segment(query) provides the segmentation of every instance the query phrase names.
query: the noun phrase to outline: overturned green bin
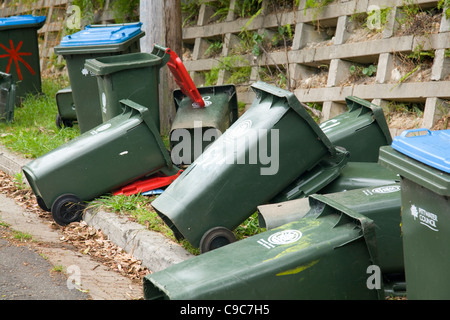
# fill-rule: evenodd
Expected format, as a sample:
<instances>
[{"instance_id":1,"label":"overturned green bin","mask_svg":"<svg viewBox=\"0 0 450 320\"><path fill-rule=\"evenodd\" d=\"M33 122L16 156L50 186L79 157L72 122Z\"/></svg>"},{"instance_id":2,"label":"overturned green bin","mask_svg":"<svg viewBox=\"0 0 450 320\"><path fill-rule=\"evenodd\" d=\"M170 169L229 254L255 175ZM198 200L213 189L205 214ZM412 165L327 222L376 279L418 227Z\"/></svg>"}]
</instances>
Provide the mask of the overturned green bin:
<instances>
[{"instance_id":1,"label":"overturned green bin","mask_svg":"<svg viewBox=\"0 0 450 320\"><path fill-rule=\"evenodd\" d=\"M450 293L448 286L450 279L449 272L450 262L449 258L450 224L450 130L431 131L427 129L405 130L400 136L395 137L392 145L380 148L380 163L398 173L401 177L402 195L402 219L403 245L408 299L415 300L433 299L446 300L450 298Z\"/></svg>"},{"instance_id":2,"label":"overturned green bin","mask_svg":"<svg viewBox=\"0 0 450 320\"><path fill-rule=\"evenodd\" d=\"M73 98L76 108L76 114L80 132L83 133L99 125L103 122L101 111L97 80L98 79L85 68L85 60L107 56L118 55L129 53L140 52L140 44L139 39L146 34L141 30L142 23L91 25L85 27L85 29L71 35L65 36L59 45L54 48L55 53L63 56L66 61L69 78L73 94Z\"/></svg>"},{"instance_id":3,"label":"overturned green bin","mask_svg":"<svg viewBox=\"0 0 450 320\"><path fill-rule=\"evenodd\" d=\"M380 299L394 295L405 296L404 271L401 233L400 224L400 184L381 186L378 192L367 193L373 189L361 189L329 195L314 195L309 198L309 209L304 217L278 227L193 258L158 272L146 276L143 283L145 299L193 300L198 299L253 299L257 300L294 299Z\"/></svg>"},{"instance_id":4,"label":"overturned green bin","mask_svg":"<svg viewBox=\"0 0 450 320\"><path fill-rule=\"evenodd\" d=\"M15 100L15 85L11 75L6 73L0 72L0 122L12 122L14 118Z\"/></svg>"},{"instance_id":5,"label":"overturned green bin","mask_svg":"<svg viewBox=\"0 0 450 320\"><path fill-rule=\"evenodd\" d=\"M350 96L345 99L349 110L337 116L320 124L320 127L334 145L344 147L350 154L349 162L377 162L379 150L380 146L390 145L392 141L391 135L383 112L382 108L363 99L354 96Z\"/></svg>"},{"instance_id":6,"label":"overturned green bin","mask_svg":"<svg viewBox=\"0 0 450 320\"><path fill-rule=\"evenodd\" d=\"M152 202L152 206L173 231L177 239L186 238L194 247L199 247L202 253L234 241L232 230L256 211L257 206L267 202L302 173L311 169L323 159L335 155L339 152L329 141L312 118L300 104L293 93L280 89L262 82L257 82L251 86L256 93L256 97L251 107L223 134L213 143L156 199Z\"/></svg>"},{"instance_id":7,"label":"overturned green bin","mask_svg":"<svg viewBox=\"0 0 450 320\"><path fill-rule=\"evenodd\" d=\"M143 282L144 298L150 300L162 299L171 300L250 300L348 299L383 300L385 295L378 251L380 246L377 242L378 227L377 222L331 199L317 198L311 204L311 213L305 218L253 236L190 259L145 277Z\"/></svg>"},{"instance_id":8,"label":"overturned green bin","mask_svg":"<svg viewBox=\"0 0 450 320\"><path fill-rule=\"evenodd\" d=\"M154 52L150 53L132 53L86 60L85 68L97 77L99 96L99 104L101 108L103 122L108 120L123 112L122 107L119 101L126 98L147 107L150 111L157 127L160 128L159 101L159 70L166 64L170 57L169 55L158 56Z\"/></svg>"},{"instance_id":9,"label":"overturned green bin","mask_svg":"<svg viewBox=\"0 0 450 320\"><path fill-rule=\"evenodd\" d=\"M316 167L314 171L297 179L270 201L272 203L278 203L303 198L312 193L308 191L313 186L312 190L316 193L323 194L342 192L367 187L373 187L391 184L399 182L399 176L393 171L375 162L348 162L346 159L340 162L332 162L328 159Z\"/></svg>"},{"instance_id":10,"label":"overturned green bin","mask_svg":"<svg viewBox=\"0 0 450 320\"><path fill-rule=\"evenodd\" d=\"M120 101L126 106L124 113L92 129L67 143L32 161L23 167L23 171L37 199L39 205L43 210L51 211L54 219L58 224L64 225L80 219L84 201L89 201L101 195L112 191L133 181L158 171L172 175L178 171L171 163L168 151L165 147L148 109L129 100Z\"/></svg>"},{"instance_id":11,"label":"overturned green bin","mask_svg":"<svg viewBox=\"0 0 450 320\"><path fill-rule=\"evenodd\" d=\"M201 108L195 106L190 97L181 90L174 90L174 100L177 113L172 124L169 137L172 161L178 165L189 165L202 154L205 149L229 128L238 119L238 107L236 89L234 85L218 85L198 88L199 93L205 102L205 106Z\"/></svg>"}]
</instances>

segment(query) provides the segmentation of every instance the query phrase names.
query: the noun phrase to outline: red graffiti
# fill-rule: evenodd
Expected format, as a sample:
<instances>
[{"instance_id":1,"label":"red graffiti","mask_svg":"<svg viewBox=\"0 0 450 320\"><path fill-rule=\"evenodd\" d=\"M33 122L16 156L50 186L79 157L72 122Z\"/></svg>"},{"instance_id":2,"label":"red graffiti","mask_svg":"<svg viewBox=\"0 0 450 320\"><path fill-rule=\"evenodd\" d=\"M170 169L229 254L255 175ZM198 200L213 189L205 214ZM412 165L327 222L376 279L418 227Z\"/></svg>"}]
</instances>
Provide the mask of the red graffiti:
<instances>
[{"instance_id":1,"label":"red graffiti","mask_svg":"<svg viewBox=\"0 0 450 320\"><path fill-rule=\"evenodd\" d=\"M35 72L31 67L21 56L29 56L33 54L30 52L19 52L21 47L24 41L20 41L16 48L14 48L13 41L9 40L10 44L10 48L8 48L2 44L0 42L0 47L5 50L7 54L0 55L0 58L9 58L8 64L6 69L6 73L10 73L10 70L12 62L14 61L14 62L19 80L23 80L22 72L21 72L19 64L19 61L27 68L32 75L36 74L35 73Z\"/></svg>"}]
</instances>

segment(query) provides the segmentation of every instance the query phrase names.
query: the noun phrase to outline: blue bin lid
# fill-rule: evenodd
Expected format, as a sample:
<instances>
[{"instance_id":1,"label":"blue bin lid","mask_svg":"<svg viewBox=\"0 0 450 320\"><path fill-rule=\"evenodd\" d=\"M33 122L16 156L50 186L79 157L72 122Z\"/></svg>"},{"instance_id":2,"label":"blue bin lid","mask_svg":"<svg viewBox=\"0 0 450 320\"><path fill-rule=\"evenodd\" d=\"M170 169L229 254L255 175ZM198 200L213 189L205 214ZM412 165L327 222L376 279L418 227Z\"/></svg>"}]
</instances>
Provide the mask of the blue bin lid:
<instances>
[{"instance_id":1,"label":"blue bin lid","mask_svg":"<svg viewBox=\"0 0 450 320\"><path fill-rule=\"evenodd\" d=\"M392 144L392 148L411 158L444 172L450 173L450 130L445 130L431 131L427 129L413 129L411 130L405 130L401 135L394 138ZM425 132L425 134L412 136L407 136L414 132Z\"/></svg>"},{"instance_id":2,"label":"blue bin lid","mask_svg":"<svg viewBox=\"0 0 450 320\"><path fill-rule=\"evenodd\" d=\"M19 26L33 24L39 24L45 22L46 18L46 16L45 16L21 15L23 16L15 16L3 18L0 18L0 27Z\"/></svg>"},{"instance_id":3,"label":"blue bin lid","mask_svg":"<svg viewBox=\"0 0 450 320\"><path fill-rule=\"evenodd\" d=\"M89 25L85 27L85 29L71 35L65 36L62 40L60 44L61 47L83 46L102 45L109 45L122 43L141 33L142 22L137 23L119 25L121 24L107 25Z\"/></svg>"}]
</instances>

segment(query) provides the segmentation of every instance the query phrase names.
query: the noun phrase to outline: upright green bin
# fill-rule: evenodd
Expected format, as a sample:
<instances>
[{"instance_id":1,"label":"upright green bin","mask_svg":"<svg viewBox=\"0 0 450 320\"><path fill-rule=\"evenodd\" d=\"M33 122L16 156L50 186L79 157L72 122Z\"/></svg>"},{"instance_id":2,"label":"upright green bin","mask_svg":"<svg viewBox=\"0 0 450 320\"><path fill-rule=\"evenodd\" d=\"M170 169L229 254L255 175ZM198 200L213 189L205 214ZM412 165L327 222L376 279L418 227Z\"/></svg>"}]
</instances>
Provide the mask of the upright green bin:
<instances>
[{"instance_id":1,"label":"upright green bin","mask_svg":"<svg viewBox=\"0 0 450 320\"><path fill-rule=\"evenodd\" d=\"M323 159L334 155L339 152L330 142L292 93L258 81L251 86L256 93L256 97L250 109L245 113L198 158L153 202L152 206L173 231L177 239L185 238L194 246L205 252L232 241L234 237L231 231L256 211L257 206L267 202L302 173L311 169Z\"/></svg>"},{"instance_id":2,"label":"upright green bin","mask_svg":"<svg viewBox=\"0 0 450 320\"><path fill-rule=\"evenodd\" d=\"M401 177L402 193L402 223L405 269L408 299L446 299L450 299L450 291L448 287L450 280L449 270L450 266L450 251L448 245L450 241L450 138L450 130L432 131L425 129L405 130L400 137L395 137L392 146L380 147L380 163L399 173ZM422 135L414 136L419 130Z\"/></svg>"},{"instance_id":3,"label":"upright green bin","mask_svg":"<svg viewBox=\"0 0 450 320\"><path fill-rule=\"evenodd\" d=\"M349 110L331 119L320 124L320 127L334 145L344 147L350 154L349 162L378 162L379 146L391 145L392 139L390 133L382 108L358 97L350 96L345 99Z\"/></svg>"},{"instance_id":4,"label":"upright green bin","mask_svg":"<svg viewBox=\"0 0 450 320\"><path fill-rule=\"evenodd\" d=\"M86 60L85 68L97 77L99 96L99 104L101 108L103 121L106 121L114 117L123 112L122 107L119 101L126 98L147 107L150 111L157 127L160 128L159 97L159 70L166 64L170 57L169 54L161 57L153 53L132 53Z\"/></svg>"},{"instance_id":5,"label":"upright green bin","mask_svg":"<svg viewBox=\"0 0 450 320\"><path fill-rule=\"evenodd\" d=\"M15 100L15 85L11 75L6 73L0 72L0 122L4 121L8 122L12 122L14 118Z\"/></svg>"},{"instance_id":6,"label":"upright green bin","mask_svg":"<svg viewBox=\"0 0 450 320\"><path fill-rule=\"evenodd\" d=\"M171 175L179 171L171 163L168 151L165 147L148 109L129 100L122 100L123 105L127 107L124 113L96 127L65 144L34 160L24 166L23 171L34 193L41 208L51 211L56 222L63 225L80 219L80 211L83 201L91 200L102 194L112 191L133 181L158 171Z\"/></svg>"},{"instance_id":7,"label":"upright green bin","mask_svg":"<svg viewBox=\"0 0 450 320\"><path fill-rule=\"evenodd\" d=\"M74 122L77 121L76 108L73 99L73 94L72 90L70 86L67 87L59 90L58 91L55 96L58 112L55 120L57 127L62 128L63 126L68 127L72 127Z\"/></svg>"},{"instance_id":8,"label":"upright green bin","mask_svg":"<svg viewBox=\"0 0 450 320\"><path fill-rule=\"evenodd\" d=\"M174 98L176 110L176 115L171 127L169 137L172 161L178 165L189 165L213 142L229 128L238 118L238 107L236 89L234 85L218 85L198 88L199 93L205 102L204 108L195 107L190 97L181 90L174 90Z\"/></svg>"},{"instance_id":9,"label":"upright green bin","mask_svg":"<svg viewBox=\"0 0 450 320\"><path fill-rule=\"evenodd\" d=\"M100 104L100 99L98 89L97 78L85 68L85 60L114 55L119 55L129 53L140 52L140 44L139 39L145 35L141 28L142 23L93 25L86 26L85 29L71 35L65 36L59 45L54 48L55 53L64 57L66 61L70 83L73 93L73 98L76 108L76 114L81 133L84 133L102 123L103 121Z\"/></svg>"},{"instance_id":10,"label":"upright green bin","mask_svg":"<svg viewBox=\"0 0 450 320\"><path fill-rule=\"evenodd\" d=\"M0 18L0 71L12 75L16 88L16 103L20 103L23 98L28 94L37 94L42 92L39 50L37 31L45 24L46 16L21 15L3 18Z\"/></svg>"},{"instance_id":11,"label":"upright green bin","mask_svg":"<svg viewBox=\"0 0 450 320\"><path fill-rule=\"evenodd\" d=\"M375 221L338 203L324 199L312 203L313 215L271 230L264 232L185 261L145 277L143 284L145 299L196 300L273 300L352 299L373 300L384 299L384 288L382 279L378 278L378 283L369 281L371 267L380 265L376 235L378 231Z\"/></svg>"}]
</instances>

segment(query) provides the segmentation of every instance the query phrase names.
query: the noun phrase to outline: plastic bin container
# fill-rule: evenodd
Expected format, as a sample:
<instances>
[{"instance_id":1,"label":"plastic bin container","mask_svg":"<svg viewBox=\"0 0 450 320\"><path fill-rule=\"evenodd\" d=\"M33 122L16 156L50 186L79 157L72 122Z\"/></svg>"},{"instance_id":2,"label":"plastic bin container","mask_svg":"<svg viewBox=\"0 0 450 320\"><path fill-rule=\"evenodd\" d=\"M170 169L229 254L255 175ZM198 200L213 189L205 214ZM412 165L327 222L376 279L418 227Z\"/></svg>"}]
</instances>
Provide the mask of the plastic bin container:
<instances>
[{"instance_id":1,"label":"plastic bin container","mask_svg":"<svg viewBox=\"0 0 450 320\"><path fill-rule=\"evenodd\" d=\"M85 68L85 60L114 55L119 55L129 53L140 52L140 44L139 39L145 35L141 28L142 23L121 24L92 25L88 26L83 30L71 35L65 36L59 45L54 48L55 53L64 57L66 61L69 78L73 94L73 98L76 108L76 113L81 134L99 125L103 122L97 80L98 79Z\"/></svg>"},{"instance_id":2,"label":"plastic bin container","mask_svg":"<svg viewBox=\"0 0 450 320\"><path fill-rule=\"evenodd\" d=\"M343 147L350 152L349 162L377 162L380 146L390 145L392 141L390 133L382 108L357 97L351 96L346 98L346 102L349 110L331 119L320 124L320 127L334 145Z\"/></svg>"},{"instance_id":3,"label":"plastic bin container","mask_svg":"<svg viewBox=\"0 0 450 320\"><path fill-rule=\"evenodd\" d=\"M0 18L0 71L12 75L16 88L15 100L18 104L28 94L37 94L42 92L39 50L37 31L45 24L46 16L21 15L23 16L16 16Z\"/></svg>"},{"instance_id":4,"label":"plastic bin container","mask_svg":"<svg viewBox=\"0 0 450 320\"><path fill-rule=\"evenodd\" d=\"M153 53L134 53L86 60L85 67L93 74L97 76L101 109L103 121L106 121L114 117L123 112L122 106L119 101L126 98L147 107L150 111L157 127L160 128L159 101L159 70L166 64L170 57L167 55L161 57Z\"/></svg>"},{"instance_id":5,"label":"plastic bin container","mask_svg":"<svg viewBox=\"0 0 450 320\"><path fill-rule=\"evenodd\" d=\"M143 284L145 299L196 300L246 300L250 299L261 300L337 299L358 299L371 300L384 299L384 286L381 278L377 288L368 287L367 282L370 275L367 271L369 267L380 264L377 251L377 242L375 236L378 229L374 221L340 204L324 200L313 203L313 215L228 245L202 255L187 260L145 277Z\"/></svg>"},{"instance_id":6,"label":"plastic bin container","mask_svg":"<svg viewBox=\"0 0 450 320\"><path fill-rule=\"evenodd\" d=\"M0 72L0 121L12 122L14 118L15 100L15 85L11 75L6 73Z\"/></svg>"},{"instance_id":7,"label":"plastic bin container","mask_svg":"<svg viewBox=\"0 0 450 320\"><path fill-rule=\"evenodd\" d=\"M392 146L380 147L380 163L398 173L401 177L402 195L402 224L404 257L408 299L450 299L450 292L448 285L450 278L448 271L450 265L448 244L450 240L450 160L450 130L432 131L425 129L406 130L399 137L395 137ZM422 133L415 137L413 133Z\"/></svg>"},{"instance_id":8,"label":"plastic bin container","mask_svg":"<svg viewBox=\"0 0 450 320\"><path fill-rule=\"evenodd\" d=\"M174 181L161 196L152 202L152 206L173 231L177 239L185 238L194 246L205 252L217 247L231 242L234 237L231 231L256 211L258 205L266 203L304 172L310 170L322 160L339 152L328 140L318 126L292 93L258 81L251 86L256 93L256 97L250 109L245 113Z\"/></svg>"},{"instance_id":9,"label":"plastic bin container","mask_svg":"<svg viewBox=\"0 0 450 320\"><path fill-rule=\"evenodd\" d=\"M54 220L59 224L64 225L81 218L82 203L93 199L100 195L110 192L133 181L158 171L170 175L177 173L178 169L172 165L168 151L164 146L163 142L147 108L141 106L129 100L121 100L127 108L124 113L83 134L67 143L34 160L23 167L23 171L38 200L38 204L45 210L51 210Z\"/></svg>"},{"instance_id":10,"label":"plastic bin container","mask_svg":"<svg viewBox=\"0 0 450 320\"><path fill-rule=\"evenodd\" d=\"M72 127L73 123L77 121L77 118L75 106L73 99L73 94L70 86L65 88L58 91L55 96L57 105L58 112L55 120L57 127L62 128L63 126L68 127Z\"/></svg>"},{"instance_id":11,"label":"plastic bin container","mask_svg":"<svg viewBox=\"0 0 450 320\"><path fill-rule=\"evenodd\" d=\"M238 119L238 107L236 89L234 85L221 85L219 86L202 87L198 88L199 93L205 102L205 106L202 108L197 107L193 104L192 99L181 90L174 90L174 100L177 113L172 124L169 137L172 161L177 165L189 165L213 142L229 128Z\"/></svg>"}]
</instances>

